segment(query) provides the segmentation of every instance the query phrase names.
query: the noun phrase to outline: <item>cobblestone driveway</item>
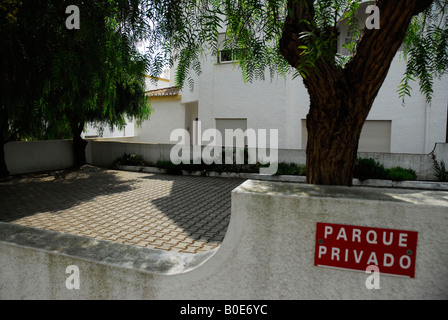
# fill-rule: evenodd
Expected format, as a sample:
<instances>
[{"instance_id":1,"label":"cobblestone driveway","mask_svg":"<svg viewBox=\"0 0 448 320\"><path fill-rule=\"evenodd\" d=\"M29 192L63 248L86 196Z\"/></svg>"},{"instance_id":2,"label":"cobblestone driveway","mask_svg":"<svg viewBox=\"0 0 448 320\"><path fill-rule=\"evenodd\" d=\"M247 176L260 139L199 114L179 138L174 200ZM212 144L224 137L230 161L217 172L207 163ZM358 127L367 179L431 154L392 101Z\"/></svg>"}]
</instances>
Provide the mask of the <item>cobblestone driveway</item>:
<instances>
[{"instance_id":1,"label":"cobblestone driveway","mask_svg":"<svg viewBox=\"0 0 448 320\"><path fill-rule=\"evenodd\" d=\"M210 250L220 245L225 235L230 217L231 191L244 181L235 179L165 175L108 170L89 166L85 166L79 170L68 170L49 173L18 176L0 182L0 221L38 228L128 244L172 251L195 253Z\"/></svg>"}]
</instances>

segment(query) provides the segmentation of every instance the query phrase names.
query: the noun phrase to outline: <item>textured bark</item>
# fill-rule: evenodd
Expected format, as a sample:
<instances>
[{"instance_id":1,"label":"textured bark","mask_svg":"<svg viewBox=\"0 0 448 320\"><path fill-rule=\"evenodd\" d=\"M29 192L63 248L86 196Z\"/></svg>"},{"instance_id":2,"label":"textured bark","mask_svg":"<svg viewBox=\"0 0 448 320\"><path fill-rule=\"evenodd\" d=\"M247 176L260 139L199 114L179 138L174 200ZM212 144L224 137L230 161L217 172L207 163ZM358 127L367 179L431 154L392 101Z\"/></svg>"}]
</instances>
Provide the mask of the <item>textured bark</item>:
<instances>
[{"instance_id":1,"label":"textured bark","mask_svg":"<svg viewBox=\"0 0 448 320\"><path fill-rule=\"evenodd\" d=\"M85 150L87 145L87 141L78 136L73 138L73 146L75 161L75 166L80 167L87 163L86 162Z\"/></svg>"},{"instance_id":2,"label":"textured bark","mask_svg":"<svg viewBox=\"0 0 448 320\"><path fill-rule=\"evenodd\" d=\"M342 185L351 186L361 131L375 99L386 77L395 56L405 37L408 26L413 16L428 7L434 1L430 0L378 0L376 4L381 11L380 29L365 30L353 57L343 70L337 68L332 61L318 60L313 69L306 70L309 75L303 80L310 97L310 111L307 117L308 140L307 149L307 182L312 184L327 185ZM296 68L300 65L302 57L298 47L302 45L299 34L304 31L317 31L312 23L303 23L304 20L314 21L313 0L289 0L288 5L288 13L280 45L281 52L290 65Z\"/></svg>"},{"instance_id":3,"label":"textured bark","mask_svg":"<svg viewBox=\"0 0 448 320\"><path fill-rule=\"evenodd\" d=\"M4 149L5 143L2 142L0 146L0 177L7 177L9 174L9 170L8 172L6 162L5 159L5 153Z\"/></svg>"},{"instance_id":4,"label":"textured bark","mask_svg":"<svg viewBox=\"0 0 448 320\"><path fill-rule=\"evenodd\" d=\"M11 133L9 132L8 115L7 109L2 107L2 115L0 119L0 177L7 177L9 174L6 163L4 145L11 140Z\"/></svg>"},{"instance_id":5,"label":"textured bark","mask_svg":"<svg viewBox=\"0 0 448 320\"><path fill-rule=\"evenodd\" d=\"M71 123L71 126L73 134L73 147L75 166L80 167L87 163L86 162L85 150L87 145L87 141L83 139L82 140L81 134L83 130L84 126L84 122L80 122L82 123Z\"/></svg>"},{"instance_id":6,"label":"textured bark","mask_svg":"<svg viewBox=\"0 0 448 320\"><path fill-rule=\"evenodd\" d=\"M350 93L343 84L335 85L332 92L323 93L318 100L314 99L311 102L311 107L307 119L308 140L307 147L307 182L312 184L327 185L340 185L351 186L361 131L367 115L362 108L357 109L356 107L361 105L355 94Z\"/></svg>"}]
</instances>

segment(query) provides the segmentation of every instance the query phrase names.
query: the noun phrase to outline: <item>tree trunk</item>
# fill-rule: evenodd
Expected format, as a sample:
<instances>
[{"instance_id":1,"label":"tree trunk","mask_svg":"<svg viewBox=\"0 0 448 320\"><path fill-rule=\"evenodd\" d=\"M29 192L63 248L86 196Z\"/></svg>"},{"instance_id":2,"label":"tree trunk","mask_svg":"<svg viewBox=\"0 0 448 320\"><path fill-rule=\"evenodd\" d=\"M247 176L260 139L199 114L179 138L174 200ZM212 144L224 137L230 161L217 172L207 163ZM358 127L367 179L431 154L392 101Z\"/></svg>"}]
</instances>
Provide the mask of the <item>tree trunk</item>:
<instances>
[{"instance_id":1,"label":"tree trunk","mask_svg":"<svg viewBox=\"0 0 448 320\"><path fill-rule=\"evenodd\" d=\"M4 148L7 142L11 141L11 133L7 130L9 129L8 114L7 109L2 107L1 111L2 115L0 123L0 177L3 178L9 176L9 172L7 168L5 156L5 150Z\"/></svg>"},{"instance_id":2,"label":"tree trunk","mask_svg":"<svg viewBox=\"0 0 448 320\"><path fill-rule=\"evenodd\" d=\"M412 17L431 5L434 0L380 0L376 2L381 12L380 29L365 30L354 55L343 69L336 67L333 58L312 56L315 60L311 64L303 60L306 56L300 48L310 45L302 42L304 32L311 34L321 34L321 30L313 23L315 16L313 0L287 1L288 12L285 21L282 37L279 44L281 53L291 66L305 72L304 82L310 97L310 109L307 119L308 138L307 151L307 182L311 184L326 185L340 185L351 186L361 131L376 97L386 77L392 62L403 40ZM333 46L329 45L324 51L332 52Z\"/></svg>"},{"instance_id":3,"label":"tree trunk","mask_svg":"<svg viewBox=\"0 0 448 320\"><path fill-rule=\"evenodd\" d=\"M346 114L340 112L341 108L340 105L350 103L348 100L341 97L339 100L339 105L323 108L312 102L310 111L307 117L307 125L308 137L306 155L307 173L306 171L307 183L321 185L338 185L351 186L357 157L358 143L363 125L365 121L365 115L361 112ZM349 107L348 110L353 110L355 107Z\"/></svg>"},{"instance_id":4,"label":"tree trunk","mask_svg":"<svg viewBox=\"0 0 448 320\"><path fill-rule=\"evenodd\" d=\"M6 161L5 156L5 152L4 148L5 144L2 140L0 147L0 176L1 178L6 177L9 175L9 171L7 169Z\"/></svg>"},{"instance_id":5,"label":"tree trunk","mask_svg":"<svg viewBox=\"0 0 448 320\"><path fill-rule=\"evenodd\" d=\"M73 148L75 165L76 167L80 167L86 164L86 161L85 150L88 142L86 140L82 139L81 134L83 130L84 126L84 122L79 122L81 123L75 122L77 123L71 123L71 125L73 136Z\"/></svg>"},{"instance_id":6,"label":"tree trunk","mask_svg":"<svg viewBox=\"0 0 448 320\"><path fill-rule=\"evenodd\" d=\"M87 163L86 162L85 150L88 142L85 140L80 137L82 136L74 136L73 139L73 148L75 160L75 163L76 167L80 167Z\"/></svg>"}]
</instances>

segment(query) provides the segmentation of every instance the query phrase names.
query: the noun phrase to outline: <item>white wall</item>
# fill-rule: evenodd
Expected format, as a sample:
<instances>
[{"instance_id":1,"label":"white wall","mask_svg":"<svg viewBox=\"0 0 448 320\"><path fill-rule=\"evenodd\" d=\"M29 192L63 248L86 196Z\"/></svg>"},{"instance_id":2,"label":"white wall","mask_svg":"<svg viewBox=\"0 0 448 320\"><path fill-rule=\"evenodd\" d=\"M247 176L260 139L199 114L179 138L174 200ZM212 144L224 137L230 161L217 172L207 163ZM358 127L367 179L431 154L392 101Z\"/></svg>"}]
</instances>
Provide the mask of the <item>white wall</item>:
<instances>
[{"instance_id":1,"label":"white wall","mask_svg":"<svg viewBox=\"0 0 448 320\"><path fill-rule=\"evenodd\" d=\"M169 100L158 100L153 102L154 114L141 128L135 128L134 134L143 142L169 143L170 132L177 128L187 128L190 121L184 117L190 117L189 112L184 110L186 106L193 104L198 106L198 117L201 122L202 131L216 126L215 119L247 119L247 128L256 129L279 129L278 147L282 149L304 149L302 123L309 111L309 96L300 76L293 81L291 75L285 79L280 77L270 80L267 74L267 81L256 80L252 83L244 83L240 69L231 63L223 63L218 66L216 57L208 56L203 59L201 76L197 76L193 70L190 75L194 80L194 90L192 92L187 82L180 94L181 99L176 102ZM390 151L394 153L427 154L433 150L435 143L445 142L448 100L448 75L434 82L434 90L432 106L427 106L424 97L420 94L418 82L412 83L412 97L406 97L404 107L397 91L405 70L405 64L399 52L394 60L388 75L375 101L367 120L378 121L391 121L391 132ZM169 73L162 75L170 81L160 80L156 86L147 78L147 90L175 86L176 63ZM347 27L341 24L341 40L345 40ZM363 26L367 15L362 11L360 20ZM133 131L126 128L126 137ZM114 137L105 130L105 137ZM367 3L363 3L361 11L365 10ZM121 131L114 136L124 136ZM218 32L226 32L222 29Z\"/></svg>"},{"instance_id":2,"label":"white wall","mask_svg":"<svg viewBox=\"0 0 448 320\"><path fill-rule=\"evenodd\" d=\"M134 129L135 125L133 120L129 120L124 128L125 129L120 130L116 128L112 131L109 126L102 127L102 132L92 124L86 124L86 128L82 134L82 138L92 138L96 137L107 138L130 137L134 137L135 133Z\"/></svg>"},{"instance_id":3,"label":"white wall","mask_svg":"<svg viewBox=\"0 0 448 320\"><path fill-rule=\"evenodd\" d=\"M137 137L137 141L146 142L173 144L178 142L170 142L170 136L173 130L179 128L185 128L185 107L179 102L181 101L170 98L156 98L151 101L151 107L153 110L149 120L143 122L141 126L135 126L135 133Z\"/></svg>"},{"instance_id":4,"label":"white wall","mask_svg":"<svg viewBox=\"0 0 448 320\"><path fill-rule=\"evenodd\" d=\"M178 104L185 104L193 102L198 104L199 119L202 125L202 130L215 127L215 118L226 119L247 118L247 128L258 129L279 129L279 148L290 149L300 149L305 147L302 143L302 120L306 118L309 108L309 99L308 94L300 78L294 80L279 78L272 80L260 81L256 80L252 83L244 83L239 69L232 64L226 64L218 65L209 61L204 63L203 68L204 73L196 80L194 93L188 87L181 91L182 99ZM446 121L446 116L448 100L448 93L445 89L448 85L448 76L434 82L433 104L427 108L424 97L419 93L417 82L413 87L412 96L406 98L404 107L398 95L397 90L405 69L404 63L398 54L369 114L368 120L391 121L391 139L390 144L391 152L396 153L429 154L434 147L435 143L445 141ZM157 141L152 134L153 138L149 140L145 140L147 136L140 130L137 134L142 135L141 141L162 142L167 142L167 133ZM168 114L163 122L159 122L159 126L177 127L178 123L173 123ZM176 115L172 114L175 119L182 114ZM160 105L155 103L154 108Z\"/></svg>"},{"instance_id":5,"label":"white wall","mask_svg":"<svg viewBox=\"0 0 448 320\"><path fill-rule=\"evenodd\" d=\"M275 79L271 82L267 74L267 81L260 81L256 80L252 83L244 83L240 69L231 63L224 63L217 65L215 57L208 56L203 62L202 68L203 72L199 78L192 72L195 83L194 92L186 85L182 92L182 98L181 103L197 102L202 129L215 128L215 118L247 118L247 127L254 129L279 129L279 148L290 149L302 149L306 147L302 142L302 120L306 119L309 109L309 96L300 76L294 80L289 76L285 80L281 77ZM446 125L448 100L448 75L434 82L434 92L432 106L426 107L425 98L420 94L418 82L412 84L413 89L411 98L407 96L404 107L397 91L405 71L405 64L399 52L394 60L388 75L377 97L367 120L391 121L391 133L390 150L394 153L428 154L437 142L445 142ZM171 71L171 81L172 83L175 71ZM361 21L368 16L363 12Z\"/></svg>"},{"instance_id":6,"label":"white wall","mask_svg":"<svg viewBox=\"0 0 448 320\"><path fill-rule=\"evenodd\" d=\"M286 137L298 131L295 127L299 125L293 122L289 124L294 126L292 130L284 124L288 121L287 116L288 100L286 80L281 77L272 81L255 81L251 83L244 83L239 69L230 63L224 63L220 65L207 61L203 67L203 73L195 85L200 88L197 96L199 116L203 131L212 128L216 128L216 119L247 119L247 128L256 129L279 129L279 148L290 148L301 146L292 139ZM182 91L182 102L188 102L183 92L190 90L187 88Z\"/></svg>"},{"instance_id":7,"label":"white wall","mask_svg":"<svg viewBox=\"0 0 448 320\"><path fill-rule=\"evenodd\" d=\"M170 78L171 72L171 71L167 69L160 78L155 79L147 75L145 80L146 86L146 91L154 90L156 89L160 89L172 86Z\"/></svg>"},{"instance_id":8,"label":"white wall","mask_svg":"<svg viewBox=\"0 0 448 320\"><path fill-rule=\"evenodd\" d=\"M440 80L434 81L434 92L432 105L429 108L429 114L426 113L426 105L425 98L420 94L418 82L412 83L412 88L411 97L406 97L404 106L398 95L397 90L401 80L405 71L405 63L398 54L394 60L388 75L382 87L370 113L368 119L375 120L392 120L392 130L391 151L395 153L421 153L426 154L432 151L436 142L445 142L446 121L446 117L448 98L448 77L444 77Z\"/></svg>"},{"instance_id":9,"label":"white wall","mask_svg":"<svg viewBox=\"0 0 448 320\"><path fill-rule=\"evenodd\" d=\"M124 129L120 130L116 128L112 131L107 125L101 129L103 132L97 128L96 129L94 124L87 124L82 136L87 138L92 137L111 138L128 137L133 137L137 135L135 128L136 124L133 119L128 119L127 123ZM170 79L170 70L165 70L160 78L155 79L155 82L150 76L146 76L145 81L146 91L165 88L171 86Z\"/></svg>"},{"instance_id":10,"label":"white wall","mask_svg":"<svg viewBox=\"0 0 448 320\"><path fill-rule=\"evenodd\" d=\"M5 159L8 170L11 175L35 172L58 170L72 167L75 165L72 144L72 140L47 140L45 141L36 141L10 142L5 145Z\"/></svg>"},{"instance_id":11,"label":"white wall","mask_svg":"<svg viewBox=\"0 0 448 320\"><path fill-rule=\"evenodd\" d=\"M445 247L448 242L447 192L416 192L416 190L330 187L254 181L248 180L232 192L232 212L229 226L222 245L212 251L195 255L143 248L63 234L4 223L0 223L0 299L218 299L222 300L343 299L437 299L446 300L448 296L448 254ZM316 222L402 230L418 232L414 278L390 276L380 273L380 289L368 289L365 284L371 274L315 266ZM66 267L75 264L79 269L80 289L69 291L65 285L68 277Z\"/></svg>"}]
</instances>

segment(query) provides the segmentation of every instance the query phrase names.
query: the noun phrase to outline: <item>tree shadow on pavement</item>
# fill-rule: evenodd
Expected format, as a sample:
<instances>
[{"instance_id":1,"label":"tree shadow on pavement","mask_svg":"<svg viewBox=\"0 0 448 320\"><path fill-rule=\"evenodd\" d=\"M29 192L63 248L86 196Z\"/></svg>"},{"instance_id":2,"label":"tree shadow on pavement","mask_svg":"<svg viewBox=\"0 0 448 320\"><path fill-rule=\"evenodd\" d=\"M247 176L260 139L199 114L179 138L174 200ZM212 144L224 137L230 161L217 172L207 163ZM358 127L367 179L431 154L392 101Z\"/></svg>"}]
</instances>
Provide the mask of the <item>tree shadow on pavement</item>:
<instances>
[{"instance_id":1,"label":"tree shadow on pavement","mask_svg":"<svg viewBox=\"0 0 448 320\"><path fill-rule=\"evenodd\" d=\"M171 193L167 196L152 200L151 202L160 211L194 240L201 240L219 243L223 240L230 220L231 208L231 191L244 182L246 180L240 179L219 178L190 176L158 175L151 175L143 177L146 179L163 180L172 182Z\"/></svg>"},{"instance_id":2,"label":"tree shadow on pavement","mask_svg":"<svg viewBox=\"0 0 448 320\"><path fill-rule=\"evenodd\" d=\"M44 212L59 212L89 201L98 196L116 194L132 190L133 188L133 180L127 180L119 177L116 171L102 169L90 166L84 166L78 169L70 169L53 172L19 175L0 180L0 221L9 222L25 217Z\"/></svg>"}]
</instances>

